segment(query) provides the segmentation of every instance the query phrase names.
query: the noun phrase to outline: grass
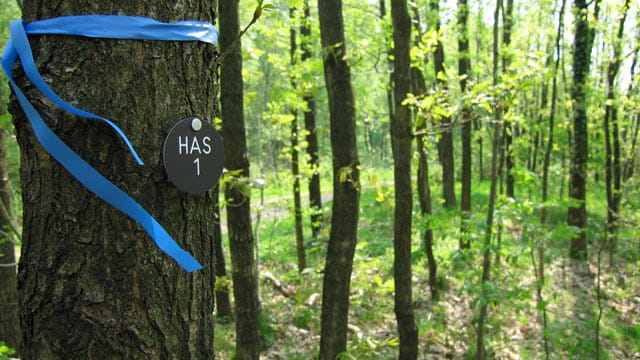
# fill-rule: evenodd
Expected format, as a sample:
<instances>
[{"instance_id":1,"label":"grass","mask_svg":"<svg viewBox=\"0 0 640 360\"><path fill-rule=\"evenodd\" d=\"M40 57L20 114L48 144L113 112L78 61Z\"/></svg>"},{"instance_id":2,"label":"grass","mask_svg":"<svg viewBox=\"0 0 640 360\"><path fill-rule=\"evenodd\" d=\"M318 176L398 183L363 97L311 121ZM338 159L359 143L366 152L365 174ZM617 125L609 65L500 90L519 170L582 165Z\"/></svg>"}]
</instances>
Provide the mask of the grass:
<instances>
[{"instance_id":1,"label":"grass","mask_svg":"<svg viewBox=\"0 0 640 360\"><path fill-rule=\"evenodd\" d=\"M480 299L479 281L486 206L489 181L474 184L474 214L471 227L471 251L458 251L458 212L445 210L434 199L434 214L429 220L423 220L415 206L412 262L414 274L414 304L419 332L421 358L467 357L474 352L476 311L479 301L489 301L489 319L486 329L488 351L498 358L543 359L541 315L535 297L535 281L531 264L531 249L538 239L544 238L547 245L546 280L543 290L549 321L550 358L595 359L595 330L598 310L595 297L595 252L605 215L604 198L592 196L587 203L589 215L590 260L587 266L577 265L566 259L570 233L564 224L566 204L560 201L548 207L550 225L543 227L537 222L539 207L534 201L500 201L496 221L501 228L500 248L493 242L492 252L500 254L500 264L494 262L488 298ZM325 229L317 240L310 241L309 216L304 216L306 255L311 268L300 275L297 270L293 218L288 210L270 215L267 209L263 213L259 231L261 270L270 272L291 291L291 296L285 297L266 280L261 281L264 321L262 328L269 340L263 358L309 359L317 354L319 341L322 276L330 216L330 201L324 207ZM398 339L393 308L393 194L391 170L363 169L361 176L359 235L352 274L348 350L342 357L358 359L396 359L398 351ZM602 294L605 307L601 324L602 359L631 358L640 354L640 288L636 280L639 276L637 226L628 224L621 229L615 269L603 268ZM435 236L435 254L443 293L440 300L432 302L428 288L426 260L421 239L421 228L427 223L432 225ZM215 336L217 357L223 359L233 357L233 323L217 325ZM269 189L268 206L283 209L290 208L290 186L281 183L278 190ZM626 212L637 208L639 203L627 199ZM325 178L322 186L326 194L331 186ZM601 190L598 184L590 184L593 193ZM439 194L439 187L433 187L432 195Z\"/></svg>"}]
</instances>

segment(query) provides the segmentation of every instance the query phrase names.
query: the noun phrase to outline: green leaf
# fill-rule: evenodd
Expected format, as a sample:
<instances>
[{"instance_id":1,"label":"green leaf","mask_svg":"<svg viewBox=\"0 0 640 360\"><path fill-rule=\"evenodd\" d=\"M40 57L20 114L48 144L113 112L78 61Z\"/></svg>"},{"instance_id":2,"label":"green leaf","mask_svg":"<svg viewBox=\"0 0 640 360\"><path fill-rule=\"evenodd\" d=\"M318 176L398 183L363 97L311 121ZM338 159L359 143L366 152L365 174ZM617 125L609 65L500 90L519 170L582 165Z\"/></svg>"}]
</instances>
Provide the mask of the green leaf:
<instances>
[{"instance_id":1,"label":"green leaf","mask_svg":"<svg viewBox=\"0 0 640 360\"><path fill-rule=\"evenodd\" d=\"M302 0L286 0L286 1L289 6L290 7L294 8L301 9L304 7L304 1Z\"/></svg>"}]
</instances>

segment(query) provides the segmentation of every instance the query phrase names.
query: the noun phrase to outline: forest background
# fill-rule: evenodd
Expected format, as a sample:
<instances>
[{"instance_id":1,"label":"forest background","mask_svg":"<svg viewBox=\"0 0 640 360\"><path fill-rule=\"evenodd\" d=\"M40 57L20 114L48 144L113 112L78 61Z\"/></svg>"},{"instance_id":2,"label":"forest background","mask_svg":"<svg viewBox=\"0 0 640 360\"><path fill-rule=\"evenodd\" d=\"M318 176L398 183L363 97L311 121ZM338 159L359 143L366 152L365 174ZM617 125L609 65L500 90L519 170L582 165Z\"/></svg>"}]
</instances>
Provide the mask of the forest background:
<instances>
[{"instance_id":1,"label":"forest background","mask_svg":"<svg viewBox=\"0 0 640 360\"><path fill-rule=\"evenodd\" d=\"M636 1L596 0L588 4L580 1L423 1L410 2L412 88L403 104L411 110L415 143L411 159L414 178L410 260L412 271L413 304L421 357L459 357L475 355L479 334L489 355L499 358L640 358L640 241L639 152L637 145L640 122L637 64L640 42L640 9ZM251 171L249 185L260 280L262 355L267 358L310 358L318 351L323 273L330 230L332 184L329 109L323 77L323 56L338 56L329 48L321 48L317 4L295 1L269 3L260 19L242 37L244 104ZM358 234L351 278L348 346L343 358L396 358L400 343L394 316L394 162L390 129L394 113L392 23L389 2L343 0L346 54L340 55L349 64L354 95L359 162L339 173L341 182L353 182L359 193ZM21 222L19 160L9 114L1 108L12 197L10 212L17 229ZM580 19L586 19L591 37L590 61L584 86L575 86ZM234 322L218 318L215 341L217 358L232 358L235 350ZM310 112L309 97L315 101L318 164L312 161L303 117ZM6 42L8 21L19 17L19 9L12 1L2 1L0 34ZM322 204L317 211L309 204L307 187L313 174L319 174ZM573 175L581 157L585 159L585 199L576 199ZM241 1L241 24L248 24L254 15L255 1ZM581 107L575 88L584 89L584 129L574 127ZM571 220L571 212L584 206L585 221L581 227ZM427 207L419 195L426 185L431 196ZM218 277L217 287L233 286L230 278ZM8 103L8 87L3 83L2 104ZM498 192L492 207L492 184ZM313 56L304 57L304 44Z\"/></svg>"}]
</instances>

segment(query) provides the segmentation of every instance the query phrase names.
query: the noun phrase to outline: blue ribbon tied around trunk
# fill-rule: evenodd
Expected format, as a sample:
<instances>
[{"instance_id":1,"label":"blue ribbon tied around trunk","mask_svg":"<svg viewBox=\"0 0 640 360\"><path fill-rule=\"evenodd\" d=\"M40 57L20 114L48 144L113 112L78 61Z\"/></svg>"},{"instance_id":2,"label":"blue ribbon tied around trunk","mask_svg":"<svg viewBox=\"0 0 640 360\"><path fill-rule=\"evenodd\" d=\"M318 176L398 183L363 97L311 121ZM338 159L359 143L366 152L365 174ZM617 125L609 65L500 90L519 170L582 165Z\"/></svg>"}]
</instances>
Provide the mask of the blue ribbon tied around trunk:
<instances>
[{"instance_id":1,"label":"blue ribbon tied around trunk","mask_svg":"<svg viewBox=\"0 0 640 360\"><path fill-rule=\"evenodd\" d=\"M120 136L137 163L143 165L142 161L123 131L111 120L78 108L65 102L52 90L39 73L35 63L27 35L48 34L117 39L173 41L197 41L217 45L218 32L212 24L200 21L182 21L174 23L167 23L144 17L107 15L81 15L61 17L27 23L20 20L13 21L10 25L10 39L4 51L2 59L2 67L7 75L11 86L30 124L37 139L46 151L55 159L84 186L104 201L127 215L142 226L161 250L171 257L188 272L202 269L201 264L190 254L179 246L155 218L127 194L103 176L63 142L47 125L32 104L13 79L12 68L18 58L26 76L37 89L57 106L74 115L105 122Z\"/></svg>"}]
</instances>

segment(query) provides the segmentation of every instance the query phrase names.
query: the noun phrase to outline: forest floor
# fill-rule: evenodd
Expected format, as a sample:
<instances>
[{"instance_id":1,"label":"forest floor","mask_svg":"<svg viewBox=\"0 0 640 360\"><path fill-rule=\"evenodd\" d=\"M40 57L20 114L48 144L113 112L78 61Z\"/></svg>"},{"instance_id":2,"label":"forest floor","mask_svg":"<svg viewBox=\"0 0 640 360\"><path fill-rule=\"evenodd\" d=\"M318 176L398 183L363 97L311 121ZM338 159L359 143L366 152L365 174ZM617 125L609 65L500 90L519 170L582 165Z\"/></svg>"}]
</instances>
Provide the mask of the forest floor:
<instances>
[{"instance_id":1,"label":"forest floor","mask_svg":"<svg viewBox=\"0 0 640 360\"><path fill-rule=\"evenodd\" d=\"M261 327L261 334L268 346L262 353L262 359L311 359L318 351L320 335L321 281L319 275L309 272L300 279L292 279L285 273L270 273L275 269L262 265L261 288L262 307L267 323ZM597 266L590 264L589 268L560 259L546 269L550 285L542 295L552 299L547 307L548 337L549 354L552 359L595 358L595 322L597 318L597 306L595 296L597 285ZM415 296L416 317L420 330L420 359L466 359L474 347L476 329L474 300L468 293L453 286L445 290L438 301L431 301L426 279L416 278L417 290ZM349 327L348 359L396 359L398 341L393 306L393 293L377 280L381 274L368 273L372 280L368 285L354 281L352 288ZM637 268L604 275L601 280L603 312L600 339L605 359L640 359L640 287L637 283L640 273ZM535 298L531 297L506 304L497 304L490 307L488 331L490 353L497 359L536 359L545 358L541 313L537 310ZM226 343L226 350L233 348L233 323L216 325L215 341ZM218 345L217 359L231 359L232 355ZM623 334L617 334L617 328L626 329L629 340L622 339ZM528 287L535 280L531 277L523 286ZM630 293L628 285L636 288Z\"/></svg>"},{"instance_id":2,"label":"forest floor","mask_svg":"<svg viewBox=\"0 0 640 360\"><path fill-rule=\"evenodd\" d=\"M493 295L489 300L489 319L485 327L488 353L495 359L545 359L545 343L543 334L547 334L547 347L550 359L594 359L599 351L601 359L640 359L640 260L622 254L612 268L603 257L600 281L601 320L599 322L597 251L593 250L589 262L574 262L551 251L545 270L546 281L542 291L543 302L537 301L535 276L532 269L530 247L518 246L504 252L499 265L494 265L492 276ZM328 234L322 234L318 241L308 241L307 254L311 266L300 274L296 269L294 238L282 202L270 201L263 209L260 228L261 286L262 323L259 331L264 344L261 359L310 359L316 356L319 347L323 260ZM420 359L469 359L475 348L479 291L477 286L481 261L478 251L464 259L454 244L441 239L437 242L441 293L438 300L431 300L425 256L419 244L414 244L414 306L420 341ZM358 244L353 266L347 352L343 359L396 359L398 352L398 337L393 309L393 268L392 238L388 232L391 223L371 214L360 218L362 239ZM216 354L217 359L232 359L234 350L234 322L218 321L215 332ZM543 307L546 312L547 331L543 331ZM372 227L380 237L370 239ZM596 342L596 328L600 342Z\"/></svg>"}]
</instances>

